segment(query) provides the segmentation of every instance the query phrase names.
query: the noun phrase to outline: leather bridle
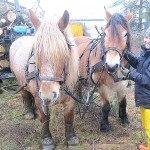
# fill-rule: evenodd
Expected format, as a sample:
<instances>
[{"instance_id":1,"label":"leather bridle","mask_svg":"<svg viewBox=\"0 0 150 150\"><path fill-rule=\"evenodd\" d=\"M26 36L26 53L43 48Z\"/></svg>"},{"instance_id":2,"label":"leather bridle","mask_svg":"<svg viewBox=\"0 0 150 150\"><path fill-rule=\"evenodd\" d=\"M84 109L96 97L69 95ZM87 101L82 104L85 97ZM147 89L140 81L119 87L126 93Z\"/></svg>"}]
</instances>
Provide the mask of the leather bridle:
<instances>
[{"instance_id":1,"label":"leather bridle","mask_svg":"<svg viewBox=\"0 0 150 150\"><path fill-rule=\"evenodd\" d=\"M118 82L126 79L123 77L124 78L120 78L115 74L117 73L113 73L109 72L107 68L106 67L105 63L106 57L106 53L111 50L114 51L115 51L119 54L120 58L120 61L122 61L126 52L127 52L127 46L125 48L123 52L121 54L121 50L116 47L109 47L105 48L104 43L105 36L104 32L99 36L102 38L98 38L91 41L88 46L88 54L87 58L86 63L87 76L90 76L91 81L96 85L98 83L95 83L92 77L92 75L96 70L100 68L102 69L101 74L104 70L113 77L114 81L114 82ZM93 66L91 66L89 65L90 59L89 61L90 57L90 54L92 51L99 43L100 45L100 59L101 61L97 63ZM127 43L125 44L127 45ZM96 41L98 42L95 42Z\"/></svg>"}]
</instances>

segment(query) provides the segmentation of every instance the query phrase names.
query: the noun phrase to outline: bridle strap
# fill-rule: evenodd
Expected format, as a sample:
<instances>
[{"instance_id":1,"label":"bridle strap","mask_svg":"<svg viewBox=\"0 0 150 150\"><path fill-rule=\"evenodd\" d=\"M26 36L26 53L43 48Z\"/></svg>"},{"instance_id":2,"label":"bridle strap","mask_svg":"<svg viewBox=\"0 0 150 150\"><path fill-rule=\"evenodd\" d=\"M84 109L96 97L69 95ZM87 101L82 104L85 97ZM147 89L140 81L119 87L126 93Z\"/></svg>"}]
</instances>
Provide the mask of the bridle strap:
<instances>
[{"instance_id":1,"label":"bridle strap","mask_svg":"<svg viewBox=\"0 0 150 150\"><path fill-rule=\"evenodd\" d=\"M120 56L120 58L122 58L122 54L121 54L119 49L116 47L109 47L105 49L105 54L109 51L111 50L114 51L118 52Z\"/></svg>"},{"instance_id":2,"label":"bridle strap","mask_svg":"<svg viewBox=\"0 0 150 150\"><path fill-rule=\"evenodd\" d=\"M64 82L65 81L64 78L58 77L49 77L43 76L39 76L39 80L51 81L60 82Z\"/></svg>"}]
</instances>

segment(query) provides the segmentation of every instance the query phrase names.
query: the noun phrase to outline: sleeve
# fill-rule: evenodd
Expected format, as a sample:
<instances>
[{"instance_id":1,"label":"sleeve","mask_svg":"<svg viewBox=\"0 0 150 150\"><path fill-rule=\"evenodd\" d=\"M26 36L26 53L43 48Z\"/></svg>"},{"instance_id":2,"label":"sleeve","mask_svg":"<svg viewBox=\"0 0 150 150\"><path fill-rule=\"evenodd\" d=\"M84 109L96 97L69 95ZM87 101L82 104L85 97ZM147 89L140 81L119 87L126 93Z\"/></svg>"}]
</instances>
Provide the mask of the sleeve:
<instances>
[{"instance_id":1,"label":"sleeve","mask_svg":"<svg viewBox=\"0 0 150 150\"><path fill-rule=\"evenodd\" d=\"M129 63L133 68L136 68L138 63L138 57L136 57L133 53L129 52L127 52L124 56L124 57Z\"/></svg>"},{"instance_id":2,"label":"sleeve","mask_svg":"<svg viewBox=\"0 0 150 150\"><path fill-rule=\"evenodd\" d=\"M141 74L137 72L135 71L137 70L130 71L128 75L128 79L132 80L141 85L146 85L150 86L150 66L146 69L145 74Z\"/></svg>"}]
</instances>

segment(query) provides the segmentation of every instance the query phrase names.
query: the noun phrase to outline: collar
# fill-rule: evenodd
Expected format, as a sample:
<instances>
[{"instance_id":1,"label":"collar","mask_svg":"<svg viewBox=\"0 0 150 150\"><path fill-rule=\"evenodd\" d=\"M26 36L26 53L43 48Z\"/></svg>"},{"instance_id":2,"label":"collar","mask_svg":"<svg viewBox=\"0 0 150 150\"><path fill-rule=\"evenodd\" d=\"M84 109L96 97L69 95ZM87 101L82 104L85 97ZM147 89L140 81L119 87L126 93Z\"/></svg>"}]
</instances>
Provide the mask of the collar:
<instances>
[{"instance_id":1,"label":"collar","mask_svg":"<svg viewBox=\"0 0 150 150\"><path fill-rule=\"evenodd\" d=\"M141 45L142 52L141 50L141 52L143 56L150 54L150 49L148 49L144 46L146 45Z\"/></svg>"}]
</instances>

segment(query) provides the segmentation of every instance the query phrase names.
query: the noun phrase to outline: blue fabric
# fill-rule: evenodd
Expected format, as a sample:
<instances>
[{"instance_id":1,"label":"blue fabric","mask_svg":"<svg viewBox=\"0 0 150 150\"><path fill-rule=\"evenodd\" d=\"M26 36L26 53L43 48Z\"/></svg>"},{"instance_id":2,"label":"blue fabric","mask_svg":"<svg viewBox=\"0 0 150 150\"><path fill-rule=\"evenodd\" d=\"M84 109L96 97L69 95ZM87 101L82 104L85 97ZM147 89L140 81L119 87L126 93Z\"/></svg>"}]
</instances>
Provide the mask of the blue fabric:
<instances>
[{"instance_id":1,"label":"blue fabric","mask_svg":"<svg viewBox=\"0 0 150 150\"><path fill-rule=\"evenodd\" d=\"M150 107L150 49L146 49L143 45L142 47L141 54L136 58L137 60L136 70L130 71L129 75L128 73L128 78L131 80L135 81L135 100L137 108L139 106L141 106ZM132 60L127 60L130 62L135 61L131 59Z\"/></svg>"},{"instance_id":2,"label":"blue fabric","mask_svg":"<svg viewBox=\"0 0 150 150\"><path fill-rule=\"evenodd\" d=\"M30 29L31 32L32 33L34 29L35 28L30 27L32 28L30 28L27 26L15 26L13 29L13 30L15 33L24 34L26 33L27 29Z\"/></svg>"},{"instance_id":3,"label":"blue fabric","mask_svg":"<svg viewBox=\"0 0 150 150\"><path fill-rule=\"evenodd\" d=\"M125 57L125 58L133 68L136 68L137 67L138 59L132 52L127 52L124 57Z\"/></svg>"},{"instance_id":4,"label":"blue fabric","mask_svg":"<svg viewBox=\"0 0 150 150\"><path fill-rule=\"evenodd\" d=\"M17 33L26 33L27 27L28 26L15 26L13 29L14 32Z\"/></svg>"}]
</instances>

